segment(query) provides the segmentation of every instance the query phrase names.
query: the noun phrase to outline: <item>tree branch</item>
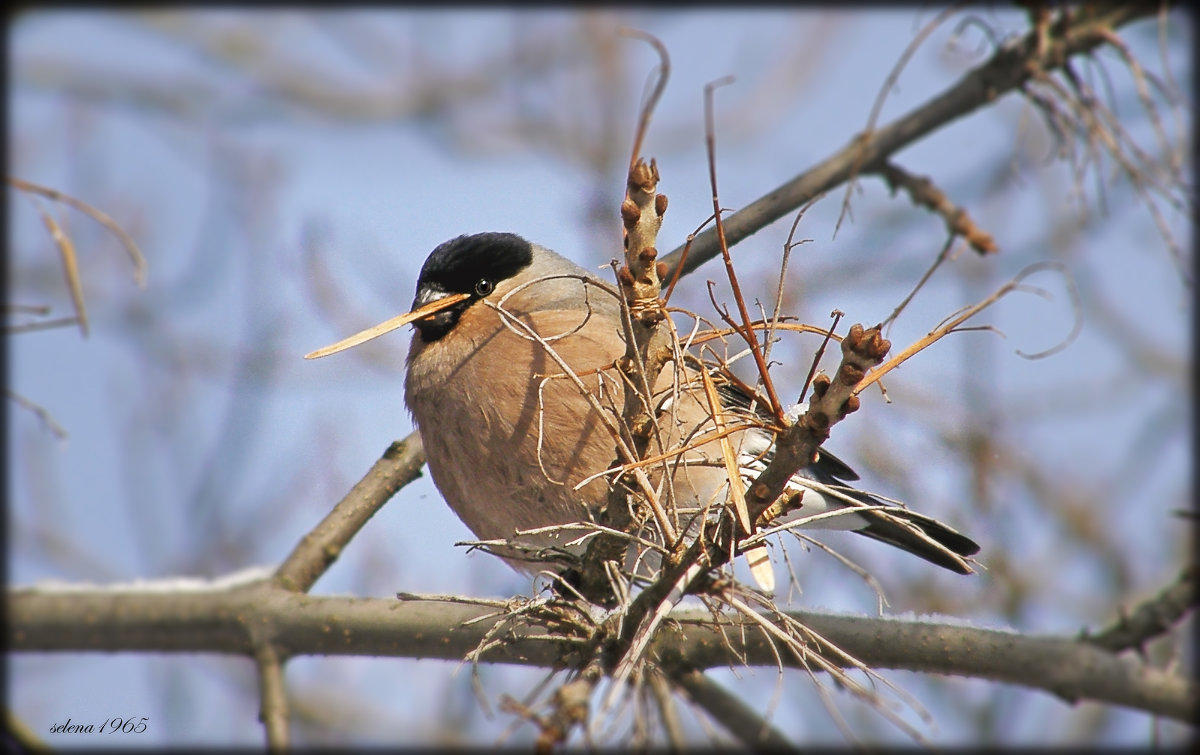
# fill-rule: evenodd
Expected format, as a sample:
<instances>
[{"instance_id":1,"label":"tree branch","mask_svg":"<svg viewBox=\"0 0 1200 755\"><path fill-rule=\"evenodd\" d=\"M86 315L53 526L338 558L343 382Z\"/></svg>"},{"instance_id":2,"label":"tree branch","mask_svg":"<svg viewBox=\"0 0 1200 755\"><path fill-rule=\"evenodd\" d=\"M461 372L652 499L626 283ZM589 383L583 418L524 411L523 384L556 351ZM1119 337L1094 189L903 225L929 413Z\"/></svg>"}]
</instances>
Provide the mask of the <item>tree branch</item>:
<instances>
[{"instance_id":1,"label":"tree branch","mask_svg":"<svg viewBox=\"0 0 1200 755\"><path fill-rule=\"evenodd\" d=\"M415 430L402 440L393 442L367 473L314 529L306 534L276 571L274 577L276 584L285 589L306 593L339 557L343 549L367 521L402 487L420 476L425 459L419 432Z\"/></svg>"},{"instance_id":2,"label":"tree branch","mask_svg":"<svg viewBox=\"0 0 1200 755\"><path fill-rule=\"evenodd\" d=\"M1021 87L1037 74L1060 69L1068 59L1108 43L1112 31L1131 22L1154 15L1159 7L1153 3L1129 3L1111 2L1071 16L1069 21L1050 25L1047 39L1035 29L1014 43L1000 47L988 61L974 69L940 95L877 131L860 132L835 154L725 219L723 231L729 248L816 197L830 191L859 174L870 171L882 161L925 136ZM694 236L682 270L687 273L721 253L715 228ZM683 257L684 246L680 246L662 259L673 271Z\"/></svg>"},{"instance_id":3,"label":"tree branch","mask_svg":"<svg viewBox=\"0 0 1200 755\"><path fill-rule=\"evenodd\" d=\"M1178 623L1200 603L1200 596L1196 589L1197 564L1189 564L1183 570L1176 581L1154 597L1141 604L1131 614L1122 613L1117 622L1096 634L1082 633L1080 639L1112 652L1135 648L1140 650L1146 641L1162 635Z\"/></svg>"},{"instance_id":4,"label":"tree branch","mask_svg":"<svg viewBox=\"0 0 1200 755\"><path fill-rule=\"evenodd\" d=\"M766 748L772 751L797 751L795 745L738 697L696 669L689 669L671 675L671 681L679 686L690 699L748 748Z\"/></svg>"},{"instance_id":5,"label":"tree branch","mask_svg":"<svg viewBox=\"0 0 1200 755\"><path fill-rule=\"evenodd\" d=\"M289 716L286 689L284 682L283 666L285 661L270 643L259 647L254 656L258 677L261 703L260 720L264 726L268 750L277 751L287 749L289 742Z\"/></svg>"},{"instance_id":6,"label":"tree branch","mask_svg":"<svg viewBox=\"0 0 1200 755\"><path fill-rule=\"evenodd\" d=\"M996 252L998 248L992 236L978 226L965 209L958 206L926 176L914 175L893 162L884 160L875 171L884 179L893 195L901 189L907 193L914 205L923 206L941 217L951 235L963 237L978 254L984 255Z\"/></svg>"},{"instance_id":7,"label":"tree branch","mask_svg":"<svg viewBox=\"0 0 1200 755\"><path fill-rule=\"evenodd\" d=\"M218 652L252 657L268 641L283 655L355 655L462 660L501 623L506 642L492 644L478 655L478 661L548 667L570 664L585 640L554 635L554 627L525 616L515 619L495 607L432 601L301 596L265 581L230 589L173 591L100 588L46 591L26 588L7 592L7 646L15 652L86 651ZM794 619L868 666L989 679L1044 690L1071 702L1087 700L1119 705L1186 722L1194 722L1200 691L1194 680L1154 668L1132 655L1112 653L1087 640L1061 636L1028 636L1012 632L912 621L788 612ZM708 611L676 611L650 647L661 665L690 670L728 666L730 641L749 665L776 667L782 655L758 632L741 632L745 619L727 615L715 623ZM841 666L835 653L825 659Z\"/></svg>"}]
</instances>

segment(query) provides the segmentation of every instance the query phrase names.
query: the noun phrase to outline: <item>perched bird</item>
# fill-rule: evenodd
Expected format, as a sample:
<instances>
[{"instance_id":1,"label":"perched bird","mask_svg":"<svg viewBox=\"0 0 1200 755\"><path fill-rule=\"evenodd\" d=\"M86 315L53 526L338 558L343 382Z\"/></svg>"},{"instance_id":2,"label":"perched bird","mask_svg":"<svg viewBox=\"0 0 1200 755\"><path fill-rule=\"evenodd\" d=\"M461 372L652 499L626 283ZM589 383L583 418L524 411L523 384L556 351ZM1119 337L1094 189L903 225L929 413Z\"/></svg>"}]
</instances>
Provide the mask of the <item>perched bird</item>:
<instances>
[{"instance_id":1,"label":"perched bird","mask_svg":"<svg viewBox=\"0 0 1200 755\"><path fill-rule=\"evenodd\" d=\"M407 359L405 401L420 431L433 480L451 508L480 540L508 539L532 546L561 547L585 532L543 530L535 536L514 539L514 532L592 520L605 502L613 475L600 474L617 464L612 426L620 420L624 386L613 362L625 352L619 298L615 287L552 251L509 233L464 235L437 246L422 266L411 311L308 356L326 356L411 322L415 327ZM805 526L851 530L897 547L955 572L972 573L965 559L980 550L975 542L940 522L846 486L859 477L844 463L823 450L790 481L788 492L795 504L787 519L840 511ZM682 521L680 532L724 503L729 493L729 477L719 441L703 439L716 428L695 362L666 366L653 390L659 429L650 455L694 445L647 470L651 483ZM730 435L744 479L751 481L770 459L773 434L754 421L753 398L735 381L718 384L725 426L740 418L745 427ZM540 564L521 561L524 550L498 548L516 566L536 570Z\"/></svg>"}]
</instances>

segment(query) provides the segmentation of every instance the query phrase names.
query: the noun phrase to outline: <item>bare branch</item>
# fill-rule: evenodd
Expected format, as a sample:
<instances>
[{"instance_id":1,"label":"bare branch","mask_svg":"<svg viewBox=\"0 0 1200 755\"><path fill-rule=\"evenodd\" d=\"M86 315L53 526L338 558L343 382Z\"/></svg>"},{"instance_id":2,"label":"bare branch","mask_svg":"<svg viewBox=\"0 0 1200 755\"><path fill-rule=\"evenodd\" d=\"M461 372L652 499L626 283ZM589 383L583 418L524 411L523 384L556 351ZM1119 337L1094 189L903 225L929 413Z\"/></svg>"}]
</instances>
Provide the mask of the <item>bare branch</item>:
<instances>
[{"instance_id":1,"label":"bare branch","mask_svg":"<svg viewBox=\"0 0 1200 755\"><path fill-rule=\"evenodd\" d=\"M276 571L273 579L276 584L285 589L303 593L308 591L317 580L337 559L346 545L359 530L398 490L418 477L425 460L419 432L415 431L402 440L392 443L367 473L314 529L306 534Z\"/></svg>"},{"instance_id":2,"label":"bare branch","mask_svg":"<svg viewBox=\"0 0 1200 755\"><path fill-rule=\"evenodd\" d=\"M828 192L850 179L857 170L865 170L938 129L982 107L989 106L1033 77L1033 71L1051 71L1060 68L1070 57L1091 51L1106 43L1105 33L1155 13L1154 3L1103 3L1063 24L1054 24L1050 40L1039 50L1036 32L1032 31L1019 40L998 49L994 55L941 94L879 130L854 136L845 147L829 158L769 192L724 220L725 245L733 246L821 193ZM683 272L690 272L721 252L715 230L701 232L692 242ZM679 247L662 259L672 270L679 265L684 249Z\"/></svg>"},{"instance_id":3,"label":"bare branch","mask_svg":"<svg viewBox=\"0 0 1200 755\"><path fill-rule=\"evenodd\" d=\"M792 751L797 747L739 698L696 669L692 669L672 674L671 679L699 706L745 746L751 748L768 748L773 751Z\"/></svg>"},{"instance_id":4,"label":"bare branch","mask_svg":"<svg viewBox=\"0 0 1200 755\"><path fill-rule=\"evenodd\" d=\"M893 193L899 189L903 189L915 205L926 207L943 218L948 231L954 236L961 236L981 255L997 252L997 247L992 236L978 227L965 209L957 206L927 177L913 175L891 161L885 161L877 170L887 183Z\"/></svg>"},{"instance_id":5,"label":"bare branch","mask_svg":"<svg viewBox=\"0 0 1200 755\"><path fill-rule=\"evenodd\" d=\"M65 233L57 221L50 215L36 198L32 197L45 226L59 252L63 271L78 325L82 336L86 338L89 333L89 325L74 244L69 235Z\"/></svg>"},{"instance_id":6,"label":"bare branch","mask_svg":"<svg viewBox=\"0 0 1200 755\"><path fill-rule=\"evenodd\" d=\"M1095 634L1082 633L1080 639L1114 653L1133 648L1140 651L1146 642L1161 636L1172 629L1200 604L1200 596L1196 589L1197 566L1190 564L1183 569L1176 581L1158 594L1137 607L1132 613L1124 614L1112 625Z\"/></svg>"},{"instance_id":7,"label":"bare branch","mask_svg":"<svg viewBox=\"0 0 1200 755\"><path fill-rule=\"evenodd\" d=\"M640 157L645 137L647 133L653 112L664 91L670 75L670 59L666 48L658 38L636 29L622 28L618 33L650 43L659 57L660 64L658 69L654 74L654 82L650 92L641 109L630 158L630 167L631 171Z\"/></svg>"},{"instance_id":8,"label":"bare branch","mask_svg":"<svg viewBox=\"0 0 1200 755\"><path fill-rule=\"evenodd\" d=\"M51 188L9 176L8 181L13 187L33 195L40 195L52 200L66 204L91 217L115 235L125 248L134 266L134 281L140 287L145 287L147 264L136 243L110 216L87 203Z\"/></svg>"},{"instance_id":9,"label":"bare branch","mask_svg":"<svg viewBox=\"0 0 1200 755\"><path fill-rule=\"evenodd\" d=\"M856 396L872 384L877 382L885 375L948 334L963 330L962 325L969 319L1014 291L1021 290L1023 279L1035 272L1045 269L1062 270L1062 266L1055 262L1042 262L1028 266L1016 276L983 300L974 305L965 308L945 321L925 336L918 340L865 376L852 392ZM1062 344L1049 350L1033 354L1018 353L1027 358L1040 358L1060 349L1078 334L1081 327L1081 319L1076 305L1075 309L1076 319L1071 332ZM1075 289L1069 288L1073 297Z\"/></svg>"},{"instance_id":10,"label":"bare branch","mask_svg":"<svg viewBox=\"0 0 1200 755\"><path fill-rule=\"evenodd\" d=\"M269 582L239 588L189 591L153 589L131 590L81 587L48 591L26 588L7 591L7 643L11 652L88 651L218 652L252 656L265 640L286 654L359 655L460 660L470 653L497 620L478 621L494 608L451 603L309 596L272 586ZM788 611L788 615L871 668L891 668L983 678L1045 690L1068 701L1093 700L1129 707L1185 722L1192 721L1200 698L1196 680L1158 670L1127 656L1114 654L1085 639L1054 636L1039 637L972 627ZM727 666L731 642L748 664L776 666L779 656L769 638L739 631L745 620L730 616L714 622L710 612L676 611L651 646L660 663L695 669ZM509 625L507 642L491 646L480 661L552 667L577 657L578 643L549 636L547 628L528 622Z\"/></svg>"},{"instance_id":11,"label":"bare branch","mask_svg":"<svg viewBox=\"0 0 1200 755\"><path fill-rule=\"evenodd\" d=\"M43 425L47 429L56 437L61 440L65 440L68 434L64 429L45 408L6 387L6 397L34 414Z\"/></svg>"},{"instance_id":12,"label":"bare branch","mask_svg":"<svg viewBox=\"0 0 1200 755\"><path fill-rule=\"evenodd\" d=\"M289 741L288 723L289 719L288 704L283 672L284 660L280 658L274 647L268 643L259 647L253 656L258 674L260 697L261 701L260 718L265 730L267 748L272 751L287 749Z\"/></svg>"},{"instance_id":13,"label":"bare branch","mask_svg":"<svg viewBox=\"0 0 1200 755\"><path fill-rule=\"evenodd\" d=\"M729 321L730 325L736 328L751 350L770 403L770 409L778 421L782 422L784 410L774 388L760 344L750 325L751 321L733 266L726 240L717 186L713 108L713 92L716 87L731 83L732 78L726 78L705 85L705 105L706 139L710 183L715 221L715 231L719 250L725 263L726 272L741 319L739 324Z\"/></svg>"}]
</instances>

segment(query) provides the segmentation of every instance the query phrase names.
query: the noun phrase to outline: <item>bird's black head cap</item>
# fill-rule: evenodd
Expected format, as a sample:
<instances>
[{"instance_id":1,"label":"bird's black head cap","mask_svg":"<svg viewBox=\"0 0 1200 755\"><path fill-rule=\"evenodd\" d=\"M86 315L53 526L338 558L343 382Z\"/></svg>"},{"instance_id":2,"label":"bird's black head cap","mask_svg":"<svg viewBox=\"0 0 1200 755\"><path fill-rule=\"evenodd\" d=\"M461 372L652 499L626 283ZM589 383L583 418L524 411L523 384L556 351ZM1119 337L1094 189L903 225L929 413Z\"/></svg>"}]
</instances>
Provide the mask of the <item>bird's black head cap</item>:
<instances>
[{"instance_id":1,"label":"bird's black head cap","mask_svg":"<svg viewBox=\"0 0 1200 755\"><path fill-rule=\"evenodd\" d=\"M417 292L414 307L437 296L458 293L470 294L471 298L438 313L414 323L425 342L432 342L441 338L457 324L462 312L492 292L497 284L518 274L532 263L533 251L531 243L517 234L489 232L470 235L463 235L445 242L434 249L423 265L417 284Z\"/></svg>"}]
</instances>

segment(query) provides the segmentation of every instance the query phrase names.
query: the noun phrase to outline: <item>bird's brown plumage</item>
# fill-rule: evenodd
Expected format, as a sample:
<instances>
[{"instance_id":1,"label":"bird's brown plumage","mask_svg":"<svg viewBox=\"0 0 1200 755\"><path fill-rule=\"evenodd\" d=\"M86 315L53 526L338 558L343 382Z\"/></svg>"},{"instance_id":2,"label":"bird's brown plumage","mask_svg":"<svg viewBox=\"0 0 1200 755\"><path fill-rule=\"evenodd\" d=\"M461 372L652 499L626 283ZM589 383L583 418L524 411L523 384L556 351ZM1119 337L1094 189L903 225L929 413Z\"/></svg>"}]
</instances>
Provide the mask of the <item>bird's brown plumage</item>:
<instances>
[{"instance_id":1,"label":"bird's brown plumage","mask_svg":"<svg viewBox=\"0 0 1200 755\"><path fill-rule=\"evenodd\" d=\"M607 499L608 478L598 476L577 490L575 485L613 466L616 444L608 426L620 420L621 382L613 364L624 352L619 305L613 288L554 252L509 235L492 234L456 239L437 249L427 262L418 291L419 302L473 285L469 268L484 259L489 243L523 262L504 269L503 280L479 279L475 297L436 327L428 321L429 339L418 321L408 356L405 400L421 432L432 477L451 508L481 540L509 539L518 531L589 520ZM853 474L835 458L819 459L795 478L803 497L799 515L844 508L847 513L824 520L819 526L852 529L897 546L954 571L970 572L963 559L979 550L976 543L934 520L895 506L891 516L858 510L859 505L880 505L878 500L841 484ZM655 407L667 407L659 418L658 454L715 428L695 369L668 364L655 388ZM668 504L694 513L727 497L728 478L718 442L687 451L681 463L668 463L671 475L650 475ZM770 447L770 436L757 429L731 435L734 446L749 457ZM524 539L537 545L561 544L582 533ZM550 350L574 372L592 398L587 399ZM466 259L455 259L455 244L467 244ZM676 378L685 386L682 393L670 392Z\"/></svg>"}]
</instances>

